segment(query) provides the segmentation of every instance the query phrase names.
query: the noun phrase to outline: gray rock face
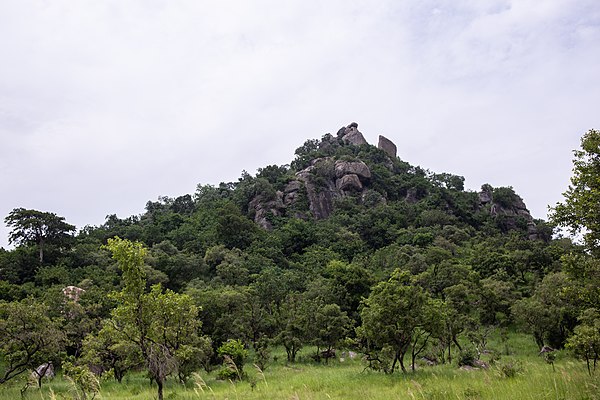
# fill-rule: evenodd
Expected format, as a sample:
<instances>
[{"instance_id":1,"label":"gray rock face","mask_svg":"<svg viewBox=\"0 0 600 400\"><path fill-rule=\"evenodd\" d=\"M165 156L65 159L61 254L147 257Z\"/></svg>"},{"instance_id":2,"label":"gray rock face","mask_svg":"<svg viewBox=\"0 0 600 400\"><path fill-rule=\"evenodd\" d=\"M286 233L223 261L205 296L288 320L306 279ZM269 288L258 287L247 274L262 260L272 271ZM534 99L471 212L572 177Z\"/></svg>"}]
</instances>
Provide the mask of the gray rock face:
<instances>
[{"instance_id":1,"label":"gray rock face","mask_svg":"<svg viewBox=\"0 0 600 400\"><path fill-rule=\"evenodd\" d=\"M358 125L355 121L345 128L339 130L337 135L341 135L344 142L354 145L362 145L367 144L367 142L362 134L358 129Z\"/></svg>"},{"instance_id":2,"label":"gray rock face","mask_svg":"<svg viewBox=\"0 0 600 400\"><path fill-rule=\"evenodd\" d=\"M280 216L281 214L280 210L284 208L283 197L284 196L283 192L277 191L274 199L267 200L262 197L264 196L256 196L249 204L249 209L254 210L254 222L263 228L269 230L273 228L268 219L269 214L276 216Z\"/></svg>"},{"instance_id":3,"label":"gray rock face","mask_svg":"<svg viewBox=\"0 0 600 400\"><path fill-rule=\"evenodd\" d=\"M296 175L298 179L304 183L309 201L309 208L311 212L316 219L326 219L333 211L333 206L334 198L340 195L333 180L334 179L324 179L317 185L313 180L313 176L310 172L314 169L314 165L304 170L297 173Z\"/></svg>"},{"instance_id":4,"label":"gray rock face","mask_svg":"<svg viewBox=\"0 0 600 400\"><path fill-rule=\"evenodd\" d=\"M357 175L359 178L366 179L371 179L371 173L369 168L364 162L360 161L351 162L347 161L335 161L335 174L338 179L346 175L351 174Z\"/></svg>"},{"instance_id":5,"label":"gray rock face","mask_svg":"<svg viewBox=\"0 0 600 400\"><path fill-rule=\"evenodd\" d=\"M336 188L341 191L361 191L363 187L358 175L354 174L348 174L336 180Z\"/></svg>"},{"instance_id":6,"label":"gray rock face","mask_svg":"<svg viewBox=\"0 0 600 400\"><path fill-rule=\"evenodd\" d=\"M292 204L298 199L300 190L304 187L303 183L297 180L288 183L284 189L283 202L286 207Z\"/></svg>"},{"instance_id":7,"label":"gray rock face","mask_svg":"<svg viewBox=\"0 0 600 400\"><path fill-rule=\"evenodd\" d=\"M381 135L379 137L378 144L378 148L386 152L390 157L395 158L397 155L397 148L395 144L390 140Z\"/></svg>"}]
</instances>

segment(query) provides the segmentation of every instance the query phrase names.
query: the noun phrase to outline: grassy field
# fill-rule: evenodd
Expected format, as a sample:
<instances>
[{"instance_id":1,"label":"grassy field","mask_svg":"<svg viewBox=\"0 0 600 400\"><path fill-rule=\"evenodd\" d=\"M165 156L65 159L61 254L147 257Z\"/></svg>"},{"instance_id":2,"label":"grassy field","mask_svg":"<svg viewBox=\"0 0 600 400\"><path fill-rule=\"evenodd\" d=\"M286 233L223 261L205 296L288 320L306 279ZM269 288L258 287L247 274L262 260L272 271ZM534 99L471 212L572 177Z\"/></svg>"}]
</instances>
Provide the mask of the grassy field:
<instances>
[{"instance_id":1,"label":"grassy field","mask_svg":"<svg viewBox=\"0 0 600 400\"><path fill-rule=\"evenodd\" d=\"M364 370L364 366L360 360L340 362L336 361L326 365L310 362L306 356L310 350L304 351L305 359L294 365L285 366L283 353L277 352L277 359L262 373L249 363L244 370L249 374L245 381L234 383L216 380L215 373L197 375L185 385L179 384L172 380L165 386L165 399L358 399L362 400L375 399L514 399L600 399L600 379L596 376L590 377L583 363L559 351L554 368L537 355L535 347L525 335L512 335L508 347L513 349L511 355L502 357L498 363L487 370L466 371L458 369L454 364L420 368L415 373L387 375ZM121 385L111 380L103 382L99 399L156 399L156 388L151 386L141 373L127 376ZM43 389L30 388L25 395L25 399L74 399L74 393L71 385L61 377L43 385ZM23 382L16 382L0 388L0 399L19 399ZM520 366L520 372L516 376L508 378L502 373L501 366L515 363Z\"/></svg>"}]
</instances>

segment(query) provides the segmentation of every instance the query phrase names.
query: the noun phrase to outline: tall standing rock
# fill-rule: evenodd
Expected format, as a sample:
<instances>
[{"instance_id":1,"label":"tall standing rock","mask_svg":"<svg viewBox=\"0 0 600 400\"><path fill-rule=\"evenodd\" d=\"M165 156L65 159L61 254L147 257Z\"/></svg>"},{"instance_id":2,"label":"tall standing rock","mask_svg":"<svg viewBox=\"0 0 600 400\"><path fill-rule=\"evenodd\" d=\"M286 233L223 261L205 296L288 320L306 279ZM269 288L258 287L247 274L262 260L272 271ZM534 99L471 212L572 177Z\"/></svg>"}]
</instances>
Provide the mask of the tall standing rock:
<instances>
[{"instance_id":1,"label":"tall standing rock","mask_svg":"<svg viewBox=\"0 0 600 400\"><path fill-rule=\"evenodd\" d=\"M382 150L391 157L394 158L397 156L397 148L395 144L390 140L381 135L379 137L378 144L378 148Z\"/></svg>"}]
</instances>

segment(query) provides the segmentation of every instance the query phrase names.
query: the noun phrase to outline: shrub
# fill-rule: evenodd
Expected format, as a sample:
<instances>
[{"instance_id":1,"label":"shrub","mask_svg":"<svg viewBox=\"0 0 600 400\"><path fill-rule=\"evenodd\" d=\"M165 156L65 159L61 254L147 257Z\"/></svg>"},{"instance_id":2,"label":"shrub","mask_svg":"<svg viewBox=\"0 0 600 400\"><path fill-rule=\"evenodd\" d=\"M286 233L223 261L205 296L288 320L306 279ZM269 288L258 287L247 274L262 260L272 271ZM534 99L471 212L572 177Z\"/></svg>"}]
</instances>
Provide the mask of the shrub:
<instances>
[{"instance_id":1,"label":"shrub","mask_svg":"<svg viewBox=\"0 0 600 400\"><path fill-rule=\"evenodd\" d=\"M510 362L501 363L499 366L499 372L501 377L506 378L513 378L518 375L523 373L523 367L519 362L515 361L508 361Z\"/></svg>"},{"instance_id":2,"label":"shrub","mask_svg":"<svg viewBox=\"0 0 600 400\"><path fill-rule=\"evenodd\" d=\"M460 353L458 359L458 366L474 366L474 363L477 358L475 351L472 349L463 349Z\"/></svg>"},{"instance_id":3,"label":"shrub","mask_svg":"<svg viewBox=\"0 0 600 400\"><path fill-rule=\"evenodd\" d=\"M219 371L218 376L224 379L241 379L243 376L243 367L248 353L243 344L240 340L234 340L230 339L219 347L217 351L218 355L223 358L223 368Z\"/></svg>"}]
</instances>

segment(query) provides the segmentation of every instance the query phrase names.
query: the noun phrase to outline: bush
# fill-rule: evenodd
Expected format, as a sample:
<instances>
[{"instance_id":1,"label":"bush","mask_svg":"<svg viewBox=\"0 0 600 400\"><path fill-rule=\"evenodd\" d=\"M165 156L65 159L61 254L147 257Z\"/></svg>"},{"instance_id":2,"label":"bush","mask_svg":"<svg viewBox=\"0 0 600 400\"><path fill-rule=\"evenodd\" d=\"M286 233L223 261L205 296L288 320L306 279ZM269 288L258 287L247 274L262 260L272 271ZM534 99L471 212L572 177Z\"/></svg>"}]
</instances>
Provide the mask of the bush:
<instances>
[{"instance_id":1,"label":"bush","mask_svg":"<svg viewBox=\"0 0 600 400\"><path fill-rule=\"evenodd\" d=\"M234 368L232 364L228 364L230 365L223 365L221 369L218 371L217 375L217 379L222 380L241 380L241 376L239 372L240 371L235 368Z\"/></svg>"},{"instance_id":2,"label":"bush","mask_svg":"<svg viewBox=\"0 0 600 400\"><path fill-rule=\"evenodd\" d=\"M499 372L501 377L506 378L513 378L518 375L523 373L523 367L519 362L515 361L508 361L510 362L501 363L499 366Z\"/></svg>"},{"instance_id":3,"label":"bush","mask_svg":"<svg viewBox=\"0 0 600 400\"><path fill-rule=\"evenodd\" d=\"M240 340L234 340L230 339L219 347L217 351L218 355L223 358L223 367L218 374L219 377L223 376L223 379L241 379L243 376L243 369L244 363L247 357L248 353L243 344ZM229 372L225 371L226 368Z\"/></svg>"},{"instance_id":4,"label":"bush","mask_svg":"<svg viewBox=\"0 0 600 400\"><path fill-rule=\"evenodd\" d=\"M474 363L477 358L475 351L472 349L463 349L460 353L458 359L458 366L474 366Z\"/></svg>"}]
</instances>

